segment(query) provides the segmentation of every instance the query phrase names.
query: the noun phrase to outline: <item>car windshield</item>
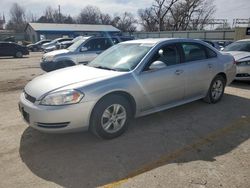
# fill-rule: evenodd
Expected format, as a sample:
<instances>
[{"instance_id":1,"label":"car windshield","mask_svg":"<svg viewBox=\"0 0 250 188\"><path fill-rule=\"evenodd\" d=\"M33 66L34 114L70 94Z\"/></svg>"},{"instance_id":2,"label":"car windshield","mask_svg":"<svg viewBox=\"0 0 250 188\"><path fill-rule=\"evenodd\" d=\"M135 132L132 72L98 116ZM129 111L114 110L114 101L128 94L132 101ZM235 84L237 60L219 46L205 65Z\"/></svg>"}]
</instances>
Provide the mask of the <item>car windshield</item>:
<instances>
[{"instance_id":1,"label":"car windshield","mask_svg":"<svg viewBox=\"0 0 250 188\"><path fill-rule=\"evenodd\" d=\"M87 65L89 66L104 69L119 71L129 71L134 69L139 63L142 59L149 51L152 47L154 45L150 44L132 43L120 43L110 48L104 52Z\"/></svg>"},{"instance_id":2,"label":"car windshield","mask_svg":"<svg viewBox=\"0 0 250 188\"><path fill-rule=\"evenodd\" d=\"M87 38L85 37L79 36L75 38L70 42L72 42L74 43L82 39Z\"/></svg>"},{"instance_id":3,"label":"car windshield","mask_svg":"<svg viewBox=\"0 0 250 188\"><path fill-rule=\"evenodd\" d=\"M248 41L249 42L245 41L241 41L243 42L236 42L229 45L225 47L226 48L222 51L243 51L250 52L250 42Z\"/></svg>"},{"instance_id":4,"label":"car windshield","mask_svg":"<svg viewBox=\"0 0 250 188\"><path fill-rule=\"evenodd\" d=\"M82 45L82 43L88 38L85 38L78 40L71 45L67 48L69 51L74 52L78 47Z\"/></svg>"}]
</instances>

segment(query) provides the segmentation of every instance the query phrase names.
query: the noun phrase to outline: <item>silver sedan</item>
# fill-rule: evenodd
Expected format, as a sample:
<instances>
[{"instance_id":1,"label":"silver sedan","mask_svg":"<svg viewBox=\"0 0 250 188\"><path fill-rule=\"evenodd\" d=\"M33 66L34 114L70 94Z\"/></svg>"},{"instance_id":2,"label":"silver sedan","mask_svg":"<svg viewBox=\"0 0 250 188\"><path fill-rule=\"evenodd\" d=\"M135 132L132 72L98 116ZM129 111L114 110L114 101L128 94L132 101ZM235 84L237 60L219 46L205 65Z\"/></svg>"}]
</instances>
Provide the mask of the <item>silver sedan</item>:
<instances>
[{"instance_id":1,"label":"silver sedan","mask_svg":"<svg viewBox=\"0 0 250 188\"><path fill-rule=\"evenodd\" d=\"M86 66L80 65L45 74L34 79L26 85L20 99L19 107L25 121L32 127L41 131L54 133L65 132L69 132L79 130L89 130L100 137L108 139L116 137L122 134L127 129L129 122L132 118L146 115L164 110L196 100L203 99L209 103L216 103L221 100L223 95L225 86L231 82L234 78L236 73L236 68L233 57L227 54L222 54L208 44L201 41L189 39L146 39L125 42L114 46L103 53Z\"/></svg>"},{"instance_id":2,"label":"silver sedan","mask_svg":"<svg viewBox=\"0 0 250 188\"><path fill-rule=\"evenodd\" d=\"M250 39L243 39L245 40L240 40L233 43L227 46L224 50L225 52L229 53L234 56L236 62L237 68L237 73L235 79L236 80L250 81Z\"/></svg>"}]
</instances>

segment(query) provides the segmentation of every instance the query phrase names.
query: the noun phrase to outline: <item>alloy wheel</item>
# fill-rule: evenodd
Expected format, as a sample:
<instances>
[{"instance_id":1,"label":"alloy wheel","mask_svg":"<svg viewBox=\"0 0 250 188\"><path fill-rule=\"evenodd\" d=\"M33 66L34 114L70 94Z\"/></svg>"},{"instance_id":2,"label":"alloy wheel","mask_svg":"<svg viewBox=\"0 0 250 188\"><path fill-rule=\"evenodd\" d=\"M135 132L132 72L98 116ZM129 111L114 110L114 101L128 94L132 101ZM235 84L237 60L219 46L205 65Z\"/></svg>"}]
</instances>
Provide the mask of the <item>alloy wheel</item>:
<instances>
[{"instance_id":1,"label":"alloy wheel","mask_svg":"<svg viewBox=\"0 0 250 188\"><path fill-rule=\"evenodd\" d=\"M216 80L213 85L212 88L211 92L212 94L213 99L216 100L220 98L223 92L223 84L221 80Z\"/></svg>"},{"instance_id":2,"label":"alloy wheel","mask_svg":"<svg viewBox=\"0 0 250 188\"><path fill-rule=\"evenodd\" d=\"M127 114L125 109L122 105L118 104L114 104L105 109L102 115L101 122L101 124L104 130L109 133L114 133L118 131L123 127L125 123L127 118Z\"/></svg>"}]
</instances>

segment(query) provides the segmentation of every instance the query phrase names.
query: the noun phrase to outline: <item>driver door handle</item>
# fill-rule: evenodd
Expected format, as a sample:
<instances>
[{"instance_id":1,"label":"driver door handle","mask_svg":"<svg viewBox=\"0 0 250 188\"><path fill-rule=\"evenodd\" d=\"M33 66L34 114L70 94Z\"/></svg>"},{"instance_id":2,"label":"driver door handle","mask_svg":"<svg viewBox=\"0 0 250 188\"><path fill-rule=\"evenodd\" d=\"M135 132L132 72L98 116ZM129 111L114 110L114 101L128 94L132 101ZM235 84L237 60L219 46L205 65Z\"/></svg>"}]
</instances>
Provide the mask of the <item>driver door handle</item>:
<instances>
[{"instance_id":1,"label":"driver door handle","mask_svg":"<svg viewBox=\"0 0 250 188\"><path fill-rule=\"evenodd\" d=\"M176 70L175 73L177 75L179 75L183 73L185 71L181 70Z\"/></svg>"}]
</instances>

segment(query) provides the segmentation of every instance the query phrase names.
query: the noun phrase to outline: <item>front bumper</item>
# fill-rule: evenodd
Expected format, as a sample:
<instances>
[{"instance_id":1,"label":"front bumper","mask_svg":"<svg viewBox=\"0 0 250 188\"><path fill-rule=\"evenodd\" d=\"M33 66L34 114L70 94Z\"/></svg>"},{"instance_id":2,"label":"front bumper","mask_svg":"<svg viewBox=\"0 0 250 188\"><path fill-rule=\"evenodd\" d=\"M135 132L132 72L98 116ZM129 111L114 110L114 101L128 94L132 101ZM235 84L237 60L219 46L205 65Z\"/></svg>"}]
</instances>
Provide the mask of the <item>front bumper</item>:
<instances>
[{"instance_id":1,"label":"front bumper","mask_svg":"<svg viewBox=\"0 0 250 188\"><path fill-rule=\"evenodd\" d=\"M237 73L235 79L235 80L250 81L250 67L249 65L243 66L239 66L241 65L237 66Z\"/></svg>"},{"instance_id":2,"label":"front bumper","mask_svg":"<svg viewBox=\"0 0 250 188\"><path fill-rule=\"evenodd\" d=\"M90 115L95 103L94 101L88 102L84 102L72 105L58 106L45 106L30 102L25 97L23 92L20 97L19 108L23 118L30 126L38 130L43 132L54 133L62 133L73 132L83 130L87 130L89 125Z\"/></svg>"}]
</instances>

